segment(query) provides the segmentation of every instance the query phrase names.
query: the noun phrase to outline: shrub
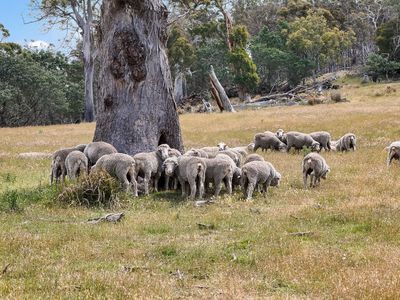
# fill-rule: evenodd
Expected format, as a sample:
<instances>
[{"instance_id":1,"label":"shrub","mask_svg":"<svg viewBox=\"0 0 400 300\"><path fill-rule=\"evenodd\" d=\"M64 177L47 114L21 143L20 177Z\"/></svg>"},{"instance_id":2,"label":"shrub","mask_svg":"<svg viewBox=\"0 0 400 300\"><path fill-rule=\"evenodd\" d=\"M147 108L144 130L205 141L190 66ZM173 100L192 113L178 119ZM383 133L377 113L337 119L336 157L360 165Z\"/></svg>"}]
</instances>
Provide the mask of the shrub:
<instances>
[{"instance_id":1,"label":"shrub","mask_svg":"<svg viewBox=\"0 0 400 300\"><path fill-rule=\"evenodd\" d=\"M65 187L63 191L59 194L58 199L60 202L71 206L76 205L91 207L96 206L108 208L119 206L121 197L125 196L116 180L107 173L103 172L94 172L89 175L80 177L77 182Z\"/></svg>"},{"instance_id":2,"label":"shrub","mask_svg":"<svg viewBox=\"0 0 400 300\"><path fill-rule=\"evenodd\" d=\"M335 102L342 102L343 100L340 92L338 91L332 91L331 94L331 100Z\"/></svg>"}]
</instances>

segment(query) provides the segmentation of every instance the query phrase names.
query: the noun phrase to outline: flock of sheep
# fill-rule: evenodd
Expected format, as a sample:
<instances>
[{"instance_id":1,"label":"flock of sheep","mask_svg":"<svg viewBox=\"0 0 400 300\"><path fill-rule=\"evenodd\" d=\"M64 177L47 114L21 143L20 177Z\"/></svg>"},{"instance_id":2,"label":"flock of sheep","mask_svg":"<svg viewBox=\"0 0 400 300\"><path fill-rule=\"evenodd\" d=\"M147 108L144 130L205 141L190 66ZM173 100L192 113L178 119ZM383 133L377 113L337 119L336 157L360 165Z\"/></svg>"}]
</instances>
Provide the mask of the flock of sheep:
<instances>
[{"instance_id":1,"label":"flock of sheep","mask_svg":"<svg viewBox=\"0 0 400 300\"><path fill-rule=\"evenodd\" d=\"M331 141L331 135L325 131L314 132L309 134L293 131L285 132L280 128L276 133L268 131L256 134L253 142L246 146L230 148L224 143L220 143L215 147L205 147L197 149L191 149L183 154L165 144L159 145L155 151L137 154L132 156L118 152L112 145L105 142L94 142L56 151L52 156L51 175L51 183L65 180L66 174L72 180L83 174L100 170L104 171L116 178L127 192L132 192L134 196L138 196L138 191L148 196L151 186L157 193L161 178L165 189L177 189L180 184L183 198L188 195L192 200L197 196L202 198L206 189L213 185L215 197L219 195L223 183L229 195L239 185L242 189L247 200L251 199L254 191L258 186L262 192L266 193L269 186L278 186L281 179L281 175L270 162L265 161L263 157L255 153L258 149L287 152L292 148L298 151L306 147L313 151L304 157L302 166L304 186L307 187L308 176L310 176L310 187L318 186L321 178L325 180L330 169L325 160L319 153L323 149L327 151L343 151L356 150L356 136L350 132L336 141ZM388 166L392 159L400 159L400 141L389 146Z\"/></svg>"}]
</instances>

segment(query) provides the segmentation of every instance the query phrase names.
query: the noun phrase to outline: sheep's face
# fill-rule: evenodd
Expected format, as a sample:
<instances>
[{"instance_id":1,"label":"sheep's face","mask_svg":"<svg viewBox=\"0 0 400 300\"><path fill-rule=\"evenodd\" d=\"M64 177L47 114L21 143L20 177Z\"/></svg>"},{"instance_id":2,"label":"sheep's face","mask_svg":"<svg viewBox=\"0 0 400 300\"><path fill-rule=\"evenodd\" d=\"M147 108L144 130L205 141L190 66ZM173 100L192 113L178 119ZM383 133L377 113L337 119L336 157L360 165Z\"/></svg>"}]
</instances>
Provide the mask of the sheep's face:
<instances>
[{"instance_id":1,"label":"sheep's face","mask_svg":"<svg viewBox=\"0 0 400 300\"><path fill-rule=\"evenodd\" d=\"M164 144L163 144L159 146L158 146L157 150L159 153L162 160L164 160L168 158L169 157L169 153L168 150L170 149L168 145Z\"/></svg>"},{"instance_id":2,"label":"sheep's face","mask_svg":"<svg viewBox=\"0 0 400 300\"><path fill-rule=\"evenodd\" d=\"M165 160L163 164L163 168L167 176L171 176L173 175L175 170L178 165L178 161L175 159L169 158Z\"/></svg>"},{"instance_id":3,"label":"sheep's face","mask_svg":"<svg viewBox=\"0 0 400 300\"><path fill-rule=\"evenodd\" d=\"M223 142L221 142L217 144L217 146L220 152L221 151L226 150L227 149L227 145Z\"/></svg>"},{"instance_id":4,"label":"sheep's face","mask_svg":"<svg viewBox=\"0 0 400 300\"><path fill-rule=\"evenodd\" d=\"M281 140L283 138L284 134L284 130L282 129L278 129L276 132L276 136Z\"/></svg>"},{"instance_id":5,"label":"sheep's face","mask_svg":"<svg viewBox=\"0 0 400 300\"><path fill-rule=\"evenodd\" d=\"M330 168L328 168L321 176L321 178L325 180L326 178L327 180L327 176L330 171Z\"/></svg>"},{"instance_id":6,"label":"sheep's face","mask_svg":"<svg viewBox=\"0 0 400 300\"><path fill-rule=\"evenodd\" d=\"M248 150L253 152L254 150L255 144L254 143L250 143L247 147Z\"/></svg>"},{"instance_id":7,"label":"sheep's face","mask_svg":"<svg viewBox=\"0 0 400 300\"><path fill-rule=\"evenodd\" d=\"M278 186L280 185L281 175L279 172L276 172L276 174L272 180L271 181L270 185L273 186Z\"/></svg>"},{"instance_id":8,"label":"sheep's face","mask_svg":"<svg viewBox=\"0 0 400 300\"><path fill-rule=\"evenodd\" d=\"M196 149L193 149L189 150L189 151L185 153L185 155L190 156L199 157L200 155L199 151L196 150Z\"/></svg>"},{"instance_id":9,"label":"sheep's face","mask_svg":"<svg viewBox=\"0 0 400 300\"><path fill-rule=\"evenodd\" d=\"M317 142L313 142L311 146L311 150L314 151L315 151L319 152L321 148L319 143Z\"/></svg>"}]
</instances>

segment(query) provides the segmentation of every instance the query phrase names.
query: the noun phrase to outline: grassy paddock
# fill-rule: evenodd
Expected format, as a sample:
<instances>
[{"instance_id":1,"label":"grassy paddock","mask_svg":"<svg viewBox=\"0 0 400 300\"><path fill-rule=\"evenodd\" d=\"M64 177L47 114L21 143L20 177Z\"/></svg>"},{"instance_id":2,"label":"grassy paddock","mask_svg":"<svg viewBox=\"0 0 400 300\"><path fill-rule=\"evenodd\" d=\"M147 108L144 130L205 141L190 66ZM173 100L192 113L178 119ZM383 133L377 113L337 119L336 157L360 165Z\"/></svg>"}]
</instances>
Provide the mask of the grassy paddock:
<instances>
[{"instance_id":1,"label":"grassy paddock","mask_svg":"<svg viewBox=\"0 0 400 300\"><path fill-rule=\"evenodd\" d=\"M302 131L329 130L335 139L348 132L354 132L358 137L359 151L352 153L323 153L332 171L318 189L302 190L301 155L277 153L268 153L264 155L283 175L280 188L272 188L266 197L259 195L251 202L242 202L240 192L231 197L222 194L216 204L198 208L171 192L131 199L119 210L126 211L126 218L119 224L82 224L88 218L105 214L104 209L66 208L53 201L58 189L48 187L49 159L21 159L16 154L23 152L51 152L59 148L89 141L95 127L91 124L0 129L2 140L0 147L0 298L133 298L256 298L261 297L400 298L400 245L399 166L396 162L389 170L385 165L386 153L383 147L400 138L400 85L389 84L399 91L383 96L386 85L359 85L355 82L344 87L342 92L351 102L347 103L296 107L280 107L232 114L188 115L180 116L186 147L213 145L220 141L233 145L247 145L256 132L281 128ZM311 235L297 236L289 233L310 231ZM197 223L209 225L204 228Z\"/></svg>"}]
</instances>

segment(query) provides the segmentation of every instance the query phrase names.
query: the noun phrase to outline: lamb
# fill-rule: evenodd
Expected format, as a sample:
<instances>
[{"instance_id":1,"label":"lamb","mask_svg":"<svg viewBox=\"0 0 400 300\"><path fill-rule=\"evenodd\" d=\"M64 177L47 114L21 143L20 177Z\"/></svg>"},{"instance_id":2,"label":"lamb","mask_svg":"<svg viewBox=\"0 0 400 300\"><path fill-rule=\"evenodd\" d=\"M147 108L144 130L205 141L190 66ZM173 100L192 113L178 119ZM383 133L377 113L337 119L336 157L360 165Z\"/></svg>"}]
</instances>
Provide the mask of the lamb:
<instances>
[{"instance_id":1,"label":"lamb","mask_svg":"<svg viewBox=\"0 0 400 300\"><path fill-rule=\"evenodd\" d=\"M286 145L277 138L275 134L269 131L267 131L263 133L259 133L254 136L254 144L255 144L254 148L254 152L256 152L261 147L262 151L270 149L273 150L282 151L286 151Z\"/></svg>"},{"instance_id":2,"label":"lamb","mask_svg":"<svg viewBox=\"0 0 400 300\"><path fill-rule=\"evenodd\" d=\"M169 184L171 178L174 184L174 185L173 189L177 189L178 179L178 167L177 169L178 163L178 157L176 156L171 156L164 160L162 167L164 171L165 175L165 189L168 190L169 188Z\"/></svg>"},{"instance_id":3,"label":"lamb","mask_svg":"<svg viewBox=\"0 0 400 300\"><path fill-rule=\"evenodd\" d=\"M178 158L178 162L177 169L178 179L181 185L182 192L182 196L186 198L186 184L188 183L190 187L190 199L194 199L196 195L197 188L197 184L199 184L199 199L203 198L204 190L205 175L206 169L206 164L203 158L198 157L194 157L183 155ZM167 172L171 175L170 171Z\"/></svg>"},{"instance_id":4,"label":"lamb","mask_svg":"<svg viewBox=\"0 0 400 300\"><path fill-rule=\"evenodd\" d=\"M242 168L242 174L241 183L244 194L247 200L250 200L254 191L258 184L262 184L263 188L263 193L267 192L269 186L278 186L281 178L281 174L275 169L271 163L264 161L253 161L245 164Z\"/></svg>"},{"instance_id":5,"label":"lamb","mask_svg":"<svg viewBox=\"0 0 400 300\"><path fill-rule=\"evenodd\" d=\"M387 162L387 166L389 167L393 159L398 160L400 160L400 141L396 141L392 143L387 147L384 149L388 150Z\"/></svg>"},{"instance_id":6,"label":"lamb","mask_svg":"<svg viewBox=\"0 0 400 300\"><path fill-rule=\"evenodd\" d=\"M232 158L228 155L222 152L224 152L225 151L221 151L216 157L217 158L225 159L230 162L231 165L233 170L232 181L232 191L234 191L236 186L240 186L241 171L240 167L238 167ZM225 179L225 184L226 188L228 188L228 184L226 180Z\"/></svg>"},{"instance_id":7,"label":"lamb","mask_svg":"<svg viewBox=\"0 0 400 300\"><path fill-rule=\"evenodd\" d=\"M135 173L135 160L130 156L126 154L120 153L113 153L104 155L98 159L96 163L92 168L92 172L96 172L100 170L105 171L113 177L115 177L122 185L125 191L129 193L130 189L135 197L139 196L138 195L138 188Z\"/></svg>"},{"instance_id":8,"label":"lamb","mask_svg":"<svg viewBox=\"0 0 400 300\"><path fill-rule=\"evenodd\" d=\"M86 156L83 152L79 151L76 150L69 153L65 160L65 164L67 172L68 177L72 180L77 178L78 177L83 174L87 174L88 170L88 160Z\"/></svg>"},{"instance_id":9,"label":"lamb","mask_svg":"<svg viewBox=\"0 0 400 300\"><path fill-rule=\"evenodd\" d=\"M351 148L354 152L356 149L356 136L352 133L347 133L339 139L336 143L336 151L342 151L340 152L349 151Z\"/></svg>"},{"instance_id":10,"label":"lamb","mask_svg":"<svg viewBox=\"0 0 400 300\"><path fill-rule=\"evenodd\" d=\"M320 144L316 141L308 134L292 131L286 133L287 145L287 151L288 153L293 146L297 151L298 151L302 149L304 147L310 147L312 151L319 151L320 149Z\"/></svg>"},{"instance_id":11,"label":"lamb","mask_svg":"<svg viewBox=\"0 0 400 300\"><path fill-rule=\"evenodd\" d=\"M60 149L53 153L52 158L51 168L50 181L51 185L55 179L56 183L60 182L60 177L62 182L64 182L67 171L65 164L65 160L69 153L73 151L79 150L80 147L81 149L81 145L80 145L75 146L77 147Z\"/></svg>"},{"instance_id":12,"label":"lamb","mask_svg":"<svg viewBox=\"0 0 400 300\"><path fill-rule=\"evenodd\" d=\"M217 196L219 195L221 188L221 184L223 180L227 186L228 193L231 194L232 192L232 181L234 169L230 162L226 159L219 156L214 158L203 159L206 165L206 170L205 175L206 185L207 187L207 182L212 181L214 182L214 195Z\"/></svg>"},{"instance_id":13,"label":"lamb","mask_svg":"<svg viewBox=\"0 0 400 300\"><path fill-rule=\"evenodd\" d=\"M154 188L157 193L158 189L158 182L162 172L162 165L164 160L168 158L168 154L169 146L165 144L158 146L156 151L139 153L133 156L136 162L136 176L142 176L144 180L145 195L149 195L149 183L151 178L155 179L154 180Z\"/></svg>"},{"instance_id":14,"label":"lamb","mask_svg":"<svg viewBox=\"0 0 400 300\"><path fill-rule=\"evenodd\" d=\"M307 188L307 179L310 174L310 187L315 187L320 184L320 179L326 179L327 175L330 171L330 167L327 164L325 160L320 154L316 153L310 153L304 157L302 165L303 174L303 178L304 188Z\"/></svg>"},{"instance_id":15,"label":"lamb","mask_svg":"<svg viewBox=\"0 0 400 300\"><path fill-rule=\"evenodd\" d=\"M319 143L320 143L321 149L324 148L325 151L330 151L331 149L331 136L329 132L323 131L316 131L318 132L314 132L310 133L310 135L313 139Z\"/></svg>"},{"instance_id":16,"label":"lamb","mask_svg":"<svg viewBox=\"0 0 400 300\"><path fill-rule=\"evenodd\" d=\"M255 154L251 154L246 157L246 159L243 164L244 165L250 162L255 161L264 161L264 158L263 157L259 155L254 153Z\"/></svg>"},{"instance_id":17,"label":"lamb","mask_svg":"<svg viewBox=\"0 0 400 300\"><path fill-rule=\"evenodd\" d=\"M96 164L98 159L99 159L104 155L117 153L118 152L113 145L110 144L105 142L100 141L98 142L94 142L90 143L85 147L84 152L88 159L89 168Z\"/></svg>"},{"instance_id":18,"label":"lamb","mask_svg":"<svg viewBox=\"0 0 400 300\"><path fill-rule=\"evenodd\" d=\"M192 148L192 149L188 151L183 155L189 156L200 157L204 158L208 158L208 154L203 150L199 149L196 149Z\"/></svg>"}]
</instances>

